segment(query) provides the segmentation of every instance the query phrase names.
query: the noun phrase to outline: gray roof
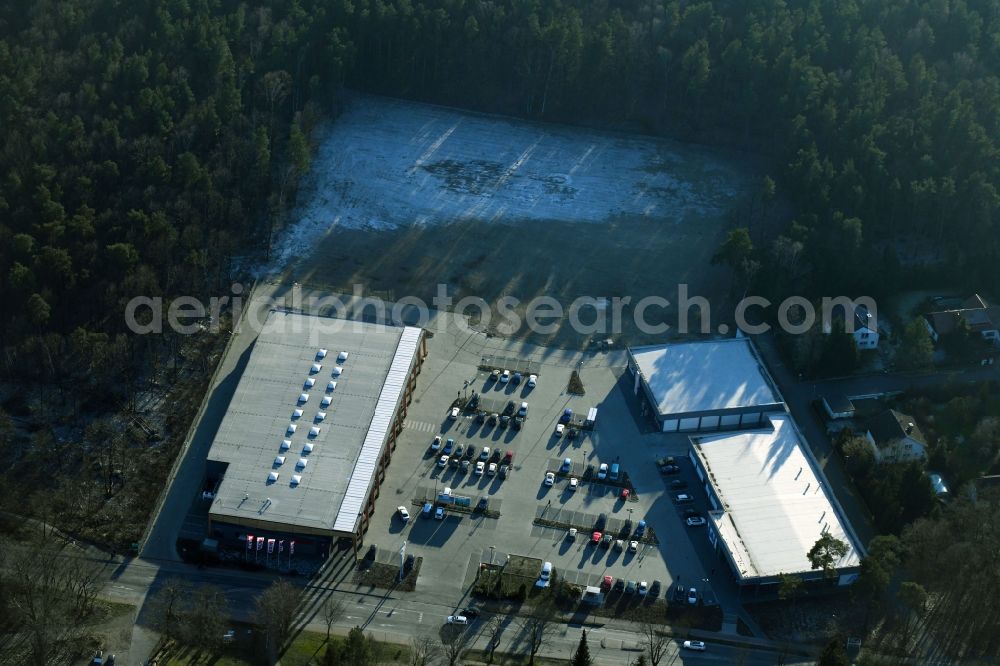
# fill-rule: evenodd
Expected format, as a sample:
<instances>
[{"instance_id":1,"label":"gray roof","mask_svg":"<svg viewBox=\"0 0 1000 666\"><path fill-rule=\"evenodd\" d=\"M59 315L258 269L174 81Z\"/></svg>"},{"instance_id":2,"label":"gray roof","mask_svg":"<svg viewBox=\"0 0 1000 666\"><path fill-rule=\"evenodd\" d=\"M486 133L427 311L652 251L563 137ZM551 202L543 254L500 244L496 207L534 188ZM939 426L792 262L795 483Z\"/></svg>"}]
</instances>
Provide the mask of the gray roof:
<instances>
[{"instance_id":1,"label":"gray roof","mask_svg":"<svg viewBox=\"0 0 1000 666\"><path fill-rule=\"evenodd\" d=\"M208 455L209 460L230 463L209 513L215 518L236 522L265 521L320 530L353 531L414 357L421 333L419 328L386 326L283 312L271 311L260 333ZM267 482L271 471L279 474L277 481ZM308 377L316 380L312 388L304 388ZM324 359L316 357L320 348L328 350ZM276 466L275 457L284 454L285 462ZM282 453L282 441L291 440L288 450ZM325 396L331 398L328 408L320 406ZM348 352L347 360L337 361L340 352ZM292 418L295 409L302 409L301 418ZM302 469L296 469L301 458L308 461ZM337 383L332 392L326 389L331 380ZM290 424L296 426L293 435L286 434ZM306 443L312 443L313 451L304 453ZM320 411L327 415L322 421L315 421ZM339 366L343 370L334 380L334 369ZM319 434L309 435L312 427L319 427ZM299 401L302 393L309 394L304 404ZM292 483L293 474L301 477L297 484ZM320 364L319 372L312 372L313 364Z\"/></svg>"},{"instance_id":2,"label":"gray roof","mask_svg":"<svg viewBox=\"0 0 1000 666\"><path fill-rule=\"evenodd\" d=\"M823 397L823 398L830 410L836 413L846 413L854 411L854 406L850 399L843 393L833 393Z\"/></svg>"},{"instance_id":3,"label":"gray roof","mask_svg":"<svg viewBox=\"0 0 1000 666\"><path fill-rule=\"evenodd\" d=\"M871 419L868 424L868 429L873 439L878 446L883 447L888 445L895 441L909 437L922 444L927 444L921 431L915 424L913 417L888 408Z\"/></svg>"},{"instance_id":4,"label":"gray roof","mask_svg":"<svg viewBox=\"0 0 1000 666\"><path fill-rule=\"evenodd\" d=\"M660 416L780 404L780 399L766 377L746 337L707 341L638 347L629 349L658 407Z\"/></svg>"}]
</instances>

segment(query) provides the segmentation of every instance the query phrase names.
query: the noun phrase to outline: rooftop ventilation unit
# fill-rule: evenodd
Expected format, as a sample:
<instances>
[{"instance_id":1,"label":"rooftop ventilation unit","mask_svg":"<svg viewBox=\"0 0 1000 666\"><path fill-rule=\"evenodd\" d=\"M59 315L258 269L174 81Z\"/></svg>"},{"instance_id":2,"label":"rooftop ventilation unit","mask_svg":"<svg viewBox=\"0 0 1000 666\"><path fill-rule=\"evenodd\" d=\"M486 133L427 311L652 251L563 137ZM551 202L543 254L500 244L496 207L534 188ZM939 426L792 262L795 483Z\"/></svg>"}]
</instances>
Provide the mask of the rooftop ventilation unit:
<instances>
[{"instance_id":1,"label":"rooftop ventilation unit","mask_svg":"<svg viewBox=\"0 0 1000 666\"><path fill-rule=\"evenodd\" d=\"M304 469L307 465L308 463L308 459L306 458L300 458L296 464L296 468L300 470Z\"/></svg>"},{"instance_id":2,"label":"rooftop ventilation unit","mask_svg":"<svg viewBox=\"0 0 1000 666\"><path fill-rule=\"evenodd\" d=\"M295 433L297 427L296 424L289 424L285 434L292 435Z\"/></svg>"},{"instance_id":3,"label":"rooftop ventilation unit","mask_svg":"<svg viewBox=\"0 0 1000 666\"><path fill-rule=\"evenodd\" d=\"M326 419L326 413L324 412L318 412L315 417L315 422L319 423Z\"/></svg>"},{"instance_id":4,"label":"rooftop ventilation unit","mask_svg":"<svg viewBox=\"0 0 1000 666\"><path fill-rule=\"evenodd\" d=\"M335 390L337 385L337 381L330 381L327 386L327 392L331 392Z\"/></svg>"},{"instance_id":5,"label":"rooftop ventilation unit","mask_svg":"<svg viewBox=\"0 0 1000 666\"><path fill-rule=\"evenodd\" d=\"M304 445L303 450L303 454L307 454L312 452L314 449L314 444L310 442L308 442Z\"/></svg>"},{"instance_id":6,"label":"rooftop ventilation unit","mask_svg":"<svg viewBox=\"0 0 1000 666\"><path fill-rule=\"evenodd\" d=\"M298 486L301 481L301 475L292 475L291 480L291 486Z\"/></svg>"},{"instance_id":7,"label":"rooftop ventilation unit","mask_svg":"<svg viewBox=\"0 0 1000 666\"><path fill-rule=\"evenodd\" d=\"M298 399L298 403L303 404L307 402L309 398L309 394L307 393L301 393Z\"/></svg>"},{"instance_id":8,"label":"rooftop ventilation unit","mask_svg":"<svg viewBox=\"0 0 1000 666\"><path fill-rule=\"evenodd\" d=\"M330 396L324 396L321 402L321 407L325 408L330 406L332 399Z\"/></svg>"},{"instance_id":9,"label":"rooftop ventilation unit","mask_svg":"<svg viewBox=\"0 0 1000 666\"><path fill-rule=\"evenodd\" d=\"M328 349L324 348L320 348L317 352L316 357L317 360L321 360L326 357Z\"/></svg>"},{"instance_id":10,"label":"rooftop ventilation unit","mask_svg":"<svg viewBox=\"0 0 1000 666\"><path fill-rule=\"evenodd\" d=\"M315 374L319 372L322 368L322 364L316 363L312 364L312 365L310 370L311 374Z\"/></svg>"},{"instance_id":11,"label":"rooftop ventilation unit","mask_svg":"<svg viewBox=\"0 0 1000 666\"><path fill-rule=\"evenodd\" d=\"M289 449L291 444L291 440L287 439L284 439L281 444L280 449L281 451L285 451Z\"/></svg>"},{"instance_id":12,"label":"rooftop ventilation unit","mask_svg":"<svg viewBox=\"0 0 1000 666\"><path fill-rule=\"evenodd\" d=\"M269 473L268 477L268 481L269 483L273 483L277 481L279 477L279 472L275 471L273 471Z\"/></svg>"},{"instance_id":13,"label":"rooftop ventilation unit","mask_svg":"<svg viewBox=\"0 0 1000 666\"><path fill-rule=\"evenodd\" d=\"M304 383L304 388L309 388L313 387L315 383L315 379L313 378L307 378Z\"/></svg>"},{"instance_id":14,"label":"rooftop ventilation unit","mask_svg":"<svg viewBox=\"0 0 1000 666\"><path fill-rule=\"evenodd\" d=\"M303 414L303 410L301 409L294 409L292 415L292 419L296 419L300 418Z\"/></svg>"},{"instance_id":15,"label":"rooftop ventilation unit","mask_svg":"<svg viewBox=\"0 0 1000 666\"><path fill-rule=\"evenodd\" d=\"M281 455L275 457L274 464L276 466L280 466L284 464L285 460L285 456Z\"/></svg>"},{"instance_id":16,"label":"rooftop ventilation unit","mask_svg":"<svg viewBox=\"0 0 1000 666\"><path fill-rule=\"evenodd\" d=\"M337 361L341 363L347 360L349 353L346 351L342 351L338 354Z\"/></svg>"},{"instance_id":17,"label":"rooftop ventilation unit","mask_svg":"<svg viewBox=\"0 0 1000 666\"><path fill-rule=\"evenodd\" d=\"M338 366L337 366L332 370L332 375L334 378L338 378L342 373L342 367Z\"/></svg>"},{"instance_id":18,"label":"rooftop ventilation unit","mask_svg":"<svg viewBox=\"0 0 1000 666\"><path fill-rule=\"evenodd\" d=\"M310 428L309 435L310 438L314 438L318 436L320 433L320 428L317 426L312 426L314 427Z\"/></svg>"}]
</instances>

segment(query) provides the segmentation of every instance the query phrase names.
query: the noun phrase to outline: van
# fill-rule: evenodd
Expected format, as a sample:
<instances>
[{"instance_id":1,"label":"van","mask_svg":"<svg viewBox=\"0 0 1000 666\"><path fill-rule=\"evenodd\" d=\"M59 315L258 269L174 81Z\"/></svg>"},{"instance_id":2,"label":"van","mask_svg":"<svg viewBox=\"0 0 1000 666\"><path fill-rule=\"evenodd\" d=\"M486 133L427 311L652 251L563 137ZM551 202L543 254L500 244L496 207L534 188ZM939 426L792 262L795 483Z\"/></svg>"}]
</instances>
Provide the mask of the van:
<instances>
[{"instance_id":1,"label":"van","mask_svg":"<svg viewBox=\"0 0 1000 666\"><path fill-rule=\"evenodd\" d=\"M542 588L549 587L551 575L552 574L553 566L551 562L544 562L541 571L539 575L539 579L536 583L536 587Z\"/></svg>"},{"instance_id":2,"label":"van","mask_svg":"<svg viewBox=\"0 0 1000 666\"><path fill-rule=\"evenodd\" d=\"M609 476L610 480L618 480L620 473L620 468L618 463L613 463L610 468L610 474Z\"/></svg>"}]
</instances>

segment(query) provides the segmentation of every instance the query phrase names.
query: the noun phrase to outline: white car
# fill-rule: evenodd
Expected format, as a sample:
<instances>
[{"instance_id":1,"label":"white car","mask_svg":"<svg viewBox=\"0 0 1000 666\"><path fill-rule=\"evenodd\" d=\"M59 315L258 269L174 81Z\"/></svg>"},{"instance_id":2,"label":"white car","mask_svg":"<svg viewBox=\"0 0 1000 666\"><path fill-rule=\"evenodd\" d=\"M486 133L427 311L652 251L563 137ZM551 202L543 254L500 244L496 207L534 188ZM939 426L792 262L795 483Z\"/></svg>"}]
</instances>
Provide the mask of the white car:
<instances>
[{"instance_id":1,"label":"white car","mask_svg":"<svg viewBox=\"0 0 1000 666\"><path fill-rule=\"evenodd\" d=\"M531 374L528 379L527 381L527 385L529 388L533 388L536 386L537 382L537 375L533 374Z\"/></svg>"},{"instance_id":2,"label":"white car","mask_svg":"<svg viewBox=\"0 0 1000 666\"><path fill-rule=\"evenodd\" d=\"M485 468L485 463L482 461L476 462L475 475L482 476L484 472Z\"/></svg>"},{"instance_id":3,"label":"white car","mask_svg":"<svg viewBox=\"0 0 1000 666\"><path fill-rule=\"evenodd\" d=\"M490 447L484 447L480 455L480 460L485 461L489 459L491 452Z\"/></svg>"},{"instance_id":4,"label":"white car","mask_svg":"<svg viewBox=\"0 0 1000 666\"><path fill-rule=\"evenodd\" d=\"M608 463L601 463L598 470L597 477L599 480L603 480L607 478L608 472Z\"/></svg>"},{"instance_id":5,"label":"white car","mask_svg":"<svg viewBox=\"0 0 1000 666\"><path fill-rule=\"evenodd\" d=\"M565 428L564 424L560 423L556 425L555 430L555 434L557 437L561 437L563 435Z\"/></svg>"},{"instance_id":6,"label":"white car","mask_svg":"<svg viewBox=\"0 0 1000 666\"><path fill-rule=\"evenodd\" d=\"M575 540L576 536L577 536L578 532L577 528L570 528L567 536L568 540Z\"/></svg>"},{"instance_id":7,"label":"white car","mask_svg":"<svg viewBox=\"0 0 1000 666\"><path fill-rule=\"evenodd\" d=\"M544 480L544 486L553 486L555 478L555 474L551 472L546 472Z\"/></svg>"},{"instance_id":8,"label":"white car","mask_svg":"<svg viewBox=\"0 0 1000 666\"><path fill-rule=\"evenodd\" d=\"M701 526L706 524L706 518L699 516L691 517L686 519L687 526L692 527L697 526Z\"/></svg>"},{"instance_id":9,"label":"white car","mask_svg":"<svg viewBox=\"0 0 1000 666\"><path fill-rule=\"evenodd\" d=\"M431 446L431 451L438 451L440 448L442 439L440 435L434 436Z\"/></svg>"},{"instance_id":10,"label":"white car","mask_svg":"<svg viewBox=\"0 0 1000 666\"><path fill-rule=\"evenodd\" d=\"M509 382L511 375L509 370L504 370L501 374L499 379L500 383L505 384Z\"/></svg>"},{"instance_id":11,"label":"white car","mask_svg":"<svg viewBox=\"0 0 1000 666\"><path fill-rule=\"evenodd\" d=\"M458 407L453 407L450 412L449 414L449 418L453 420L457 419L459 415L460 411Z\"/></svg>"},{"instance_id":12,"label":"white car","mask_svg":"<svg viewBox=\"0 0 1000 666\"><path fill-rule=\"evenodd\" d=\"M632 553L636 553L638 550L639 545L638 541L634 540L632 540L629 544L629 551Z\"/></svg>"},{"instance_id":13,"label":"white car","mask_svg":"<svg viewBox=\"0 0 1000 666\"><path fill-rule=\"evenodd\" d=\"M489 463L486 474L490 476L495 476L497 472L497 464L495 463Z\"/></svg>"},{"instance_id":14,"label":"white car","mask_svg":"<svg viewBox=\"0 0 1000 666\"><path fill-rule=\"evenodd\" d=\"M551 575L553 570L553 566L551 562L544 562L536 585L537 587L544 588L549 586Z\"/></svg>"},{"instance_id":15,"label":"white car","mask_svg":"<svg viewBox=\"0 0 1000 666\"><path fill-rule=\"evenodd\" d=\"M683 642L682 647L686 649L698 651L705 651L706 647L705 643L702 641L691 640L687 640Z\"/></svg>"},{"instance_id":16,"label":"white car","mask_svg":"<svg viewBox=\"0 0 1000 666\"><path fill-rule=\"evenodd\" d=\"M441 456L438 462L438 467L445 468L447 465L449 460L449 456L445 455L444 455L442 456Z\"/></svg>"},{"instance_id":17,"label":"white car","mask_svg":"<svg viewBox=\"0 0 1000 666\"><path fill-rule=\"evenodd\" d=\"M698 601L698 594L697 589L692 587L689 590L687 598L687 603L690 605L697 605Z\"/></svg>"},{"instance_id":18,"label":"white car","mask_svg":"<svg viewBox=\"0 0 1000 666\"><path fill-rule=\"evenodd\" d=\"M579 484L579 480L575 477L570 479L569 484L569 491L573 491L577 490Z\"/></svg>"},{"instance_id":19,"label":"white car","mask_svg":"<svg viewBox=\"0 0 1000 666\"><path fill-rule=\"evenodd\" d=\"M447 617L446 624L463 625L468 625L469 622L467 617L462 615L451 615Z\"/></svg>"},{"instance_id":20,"label":"white car","mask_svg":"<svg viewBox=\"0 0 1000 666\"><path fill-rule=\"evenodd\" d=\"M648 583L645 581L640 581L638 588L638 596L645 596L648 592Z\"/></svg>"},{"instance_id":21,"label":"white car","mask_svg":"<svg viewBox=\"0 0 1000 666\"><path fill-rule=\"evenodd\" d=\"M408 511L405 506L397 506L397 511L403 523L407 523L409 520L409 515Z\"/></svg>"}]
</instances>

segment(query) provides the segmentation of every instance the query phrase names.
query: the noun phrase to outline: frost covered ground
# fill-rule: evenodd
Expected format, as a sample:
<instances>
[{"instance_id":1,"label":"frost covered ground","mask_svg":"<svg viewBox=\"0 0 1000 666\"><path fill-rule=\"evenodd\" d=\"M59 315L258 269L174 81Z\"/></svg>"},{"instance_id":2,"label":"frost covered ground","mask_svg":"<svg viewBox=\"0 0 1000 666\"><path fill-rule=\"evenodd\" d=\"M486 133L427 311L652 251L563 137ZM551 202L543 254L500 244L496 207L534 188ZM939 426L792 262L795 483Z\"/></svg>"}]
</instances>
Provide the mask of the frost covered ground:
<instances>
[{"instance_id":1,"label":"frost covered ground","mask_svg":"<svg viewBox=\"0 0 1000 666\"><path fill-rule=\"evenodd\" d=\"M318 145L310 173L299 196L300 206L274 248L270 272L285 272L292 279L350 292L354 283L398 297L413 295L427 299L438 283L447 283L450 294L479 296L490 302L502 294L525 299L546 293L564 297L662 294L673 301L677 283L689 283L692 293L715 294L726 276L708 264L732 212L744 210L753 172L745 162L705 148L641 136L528 122L378 97L353 94L342 115L316 132Z\"/></svg>"}]
</instances>

